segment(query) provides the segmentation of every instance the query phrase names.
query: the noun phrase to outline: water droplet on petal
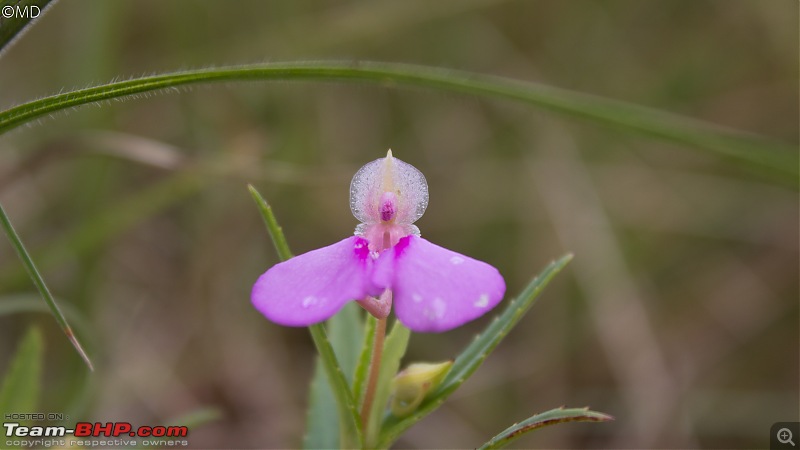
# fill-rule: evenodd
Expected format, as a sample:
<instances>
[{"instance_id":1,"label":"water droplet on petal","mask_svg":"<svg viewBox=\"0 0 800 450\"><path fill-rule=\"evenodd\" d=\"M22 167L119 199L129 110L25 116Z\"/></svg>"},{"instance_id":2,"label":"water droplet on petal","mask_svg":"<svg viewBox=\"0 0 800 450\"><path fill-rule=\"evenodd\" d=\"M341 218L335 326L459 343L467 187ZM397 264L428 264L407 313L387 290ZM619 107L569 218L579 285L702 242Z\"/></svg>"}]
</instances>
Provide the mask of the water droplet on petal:
<instances>
[{"instance_id":1,"label":"water droplet on petal","mask_svg":"<svg viewBox=\"0 0 800 450\"><path fill-rule=\"evenodd\" d=\"M419 303L424 299L419 294L415 293L412 295L412 299L415 303Z\"/></svg>"},{"instance_id":2,"label":"water droplet on petal","mask_svg":"<svg viewBox=\"0 0 800 450\"><path fill-rule=\"evenodd\" d=\"M480 295L477 301L475 301L474 306L478 308L484 308L489 305L488 304L489 302L489 298L488 294L485 293Z\"/></svg>"},{"instance_id":3,"label":"water droplet on petal","mask_svg":"<svg viewBox=\"0 0 800 450\"><path fill-rule=\"evenodd\" d=\"M454 256L450 258L450 260L451 264L456 265L462 264L464 261L465 260L461 257L457 256Z\"/></svg>"},{"instance_id":4,"label":"water droplet on petal","mask_svg":"<svg viewBox=\"0 0 800 450\"><path fill-rule=\"evenodd\" d=\"M303 299L302 303L302 307L304 308L308 308L317 304L318 303L318 299L314 296L308 296Z\"/></svg>"}]
</instances>

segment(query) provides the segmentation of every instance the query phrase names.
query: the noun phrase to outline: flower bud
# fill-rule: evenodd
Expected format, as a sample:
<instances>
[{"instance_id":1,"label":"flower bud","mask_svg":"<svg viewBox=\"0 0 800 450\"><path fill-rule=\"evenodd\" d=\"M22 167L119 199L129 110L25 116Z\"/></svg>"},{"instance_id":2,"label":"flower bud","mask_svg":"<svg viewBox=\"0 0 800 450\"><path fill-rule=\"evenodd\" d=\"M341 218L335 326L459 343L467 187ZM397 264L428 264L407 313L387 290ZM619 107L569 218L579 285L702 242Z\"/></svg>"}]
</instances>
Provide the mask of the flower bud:
<instances>
[{"instance_id":1,"label":"flower bud","mask_svg":"<svg viewBox=\"0 0 800 450\"><path fill-rule=\"evenodd\" d=\"M437 387L441 383L453 364L452 360L439 363L414 363L396 375L392 381L391 388L392 397L391 406L391 413L397 417L404 417L414 412L430 391Z\"/></svg>"}]
</instances>

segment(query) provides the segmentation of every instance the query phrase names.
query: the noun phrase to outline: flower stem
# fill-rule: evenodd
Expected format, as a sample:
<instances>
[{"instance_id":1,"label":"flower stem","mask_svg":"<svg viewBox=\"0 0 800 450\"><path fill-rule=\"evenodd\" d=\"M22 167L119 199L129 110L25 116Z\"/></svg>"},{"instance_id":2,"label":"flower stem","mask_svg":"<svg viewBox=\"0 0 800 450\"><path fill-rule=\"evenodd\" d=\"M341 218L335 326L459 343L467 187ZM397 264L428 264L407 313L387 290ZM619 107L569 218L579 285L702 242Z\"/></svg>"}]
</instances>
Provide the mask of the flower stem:
<instances>
[{"instance_id":1,"label":"flower stem","mask_svg":"<svg viewBox=\"0 0 800 450\"><path fill-rule=\"evenodd\" d=\"M377 383L379 375L384 344L387 320L386 318L377 319L374 336L371 359L370 360L368 381L360 414L362 423L362 429L366 432L370 415L372 404L374 400Z\"/></svg>"}]
</instances>

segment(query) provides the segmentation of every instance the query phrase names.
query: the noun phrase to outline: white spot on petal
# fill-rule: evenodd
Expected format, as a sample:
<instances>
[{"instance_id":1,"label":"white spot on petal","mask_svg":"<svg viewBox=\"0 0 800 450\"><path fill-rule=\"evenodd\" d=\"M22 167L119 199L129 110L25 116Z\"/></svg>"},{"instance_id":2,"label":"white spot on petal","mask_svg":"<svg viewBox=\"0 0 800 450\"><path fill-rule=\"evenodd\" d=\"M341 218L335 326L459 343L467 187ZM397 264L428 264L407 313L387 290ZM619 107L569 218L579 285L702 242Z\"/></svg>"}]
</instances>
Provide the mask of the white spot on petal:
<instances>
[{"instance_id":1,"label":"white spot on petal","mask_svg":"<svg viewBox=\"0 0 800 450\"><path fill-rule=\"evenodd\" d=\"M450 262L454 265L458 265L463 263L464 261L465 260L461 257L458 256L454 256L450 258Z\"/></svg>"},{"instance_id":2,"label":"white spot on petal","mask_svg":"<svg viewBox=\"0 0 800 450\"><path fill-rule=\"evenodd\" d=\"M414 293L412 296L412 300L416 303L420 303L423 299L418 293Z\"/></svg>"},{"instance_id":3,"label":"white spot on petal","mask_svg":"<svg viewBox=\"0 0 800 450\"><path fill-rule=\"evenodd\" d=\"M317 304L318 303L318 299L314 296L308 296L303 299L302 303L302 307L304 308L308 308Z\"/></svg>"},{"instance_id":4,"label":"white spot on petal","mask_svg":"<svg viewBox=\"0 0 800 450\"><path fill-rule=\"evenodd\" d=\"M485 294L481 294L479 298L474 302L474 306L480 308L484 308L488 306L489 302L489 298L488 294L483 293Z\"/></svg>"},{"instance_id":5,"label":"white spot on petal","mask_svg":"<svg viewBox=\"0 0 800 450\"><path fill-rule=\"evenodd\" d=\"M436 297L430 306L424 308L423 313L424 316L431 321L440 319L444 316L447 307L445 302L440 298Z\"/></svg>"},{"instance_id":6,"label":"white spot on petal","mask_svg":"<svg viewBox=\"0 0 800 450\"><path fill-rule=\"evenodd\" d=\"M436 318L441 318L444 316L446 309L446 303L440 298L436 298L433 303L434 315L435 313Z\"/></svg>"}]
</instances>

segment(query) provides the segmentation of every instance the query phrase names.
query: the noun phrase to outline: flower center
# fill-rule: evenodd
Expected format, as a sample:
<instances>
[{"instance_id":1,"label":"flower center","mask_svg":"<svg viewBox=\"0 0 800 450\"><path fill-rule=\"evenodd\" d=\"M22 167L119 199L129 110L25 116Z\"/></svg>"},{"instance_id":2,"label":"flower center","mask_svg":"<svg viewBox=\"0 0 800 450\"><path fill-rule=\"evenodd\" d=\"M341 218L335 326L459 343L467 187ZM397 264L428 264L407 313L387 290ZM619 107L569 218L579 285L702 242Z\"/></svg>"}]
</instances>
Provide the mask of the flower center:
<instances>
[{"instance_id":1,"label":"flower center","mask_svg":"<svg viewBox=\"0 0 800 450\"><path fill-rule=\"evenodd\" d=\"M380 200L380 217L383 222L390 222L395 218L396 214L396 196L391 192L384 192Z\"/></svg>"}]
</instances>

